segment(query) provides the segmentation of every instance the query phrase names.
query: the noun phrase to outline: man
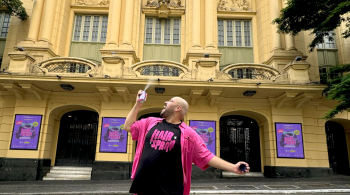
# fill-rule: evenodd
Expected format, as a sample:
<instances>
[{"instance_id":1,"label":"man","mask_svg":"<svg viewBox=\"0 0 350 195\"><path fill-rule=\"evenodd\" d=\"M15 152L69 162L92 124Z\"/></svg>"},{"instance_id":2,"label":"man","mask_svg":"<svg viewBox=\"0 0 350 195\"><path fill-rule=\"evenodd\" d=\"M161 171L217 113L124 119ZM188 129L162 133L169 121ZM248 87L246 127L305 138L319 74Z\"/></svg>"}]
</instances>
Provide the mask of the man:
<instances>
[{"instance_id":1,"label":"man","mask_svg":"<svg viewBox=\"0 0 350 195\"><path fill-rule=\"evenodd\" d=\"M249 165L243 161L236 164L232 164L212 154L206 147L199 135L182 121L187 112L189 107L187 102L183 99L179 97L175 97L165 102L164 108L161 112L161 118L150 117L136 121L137 115L142 105L139 99L142 91L140 90L136 98L136 102L126 119L124 127L126 131L131 132L132 139L138 141L137 147L133 164L131 177L133 181L129 192L140 195L147 194L152 194L156 195L161 194L187 195L190 193L192 162L203 170L210 166L240 174L244 174L250 171ZM246 171L241 171L238 167L242 164L246 165Z\"/></svg>"}]
</instances>

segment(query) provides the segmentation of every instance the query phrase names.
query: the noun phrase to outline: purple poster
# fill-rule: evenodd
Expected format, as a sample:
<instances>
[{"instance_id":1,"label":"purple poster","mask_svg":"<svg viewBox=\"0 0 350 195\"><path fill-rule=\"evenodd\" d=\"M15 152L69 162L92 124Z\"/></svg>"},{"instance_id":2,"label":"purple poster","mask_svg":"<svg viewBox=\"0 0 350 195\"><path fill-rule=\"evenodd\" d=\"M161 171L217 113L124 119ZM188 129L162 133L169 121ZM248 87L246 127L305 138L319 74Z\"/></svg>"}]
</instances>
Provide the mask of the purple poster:
<instances>
[{"instance_id":1,"label":"purple poster","mask_svg":"<svg viewBox=\"0 0 350 195\"><path fill-rule=\"evenodd\" d=\"M195 121L191 120L190 123L190 127L197 132L204 142L209 150L210 151L214 154L216 154L216 122L214 121Z\"/></svg>"},{"instance_id":2,"label":"purple poster","mask_svg":"<svg viewBox=\"0 0 350 195\"><path fill-rule=\"evenodd\" d=\"M100 146L100 152L107 152L122 153L126 153L127 151L127 142L128 134L124 129L125 118L103 118L102 125L101 139Z\"/></svg>"},{"instance_id":3,"label":"purple poster","mask_svg":"<svg viewBox=\"0 0 350 195\"><path fill-rule=\"evenodd\" d=\"M12 133L12 137L10 149L22 149L33 150L37 150L38 146L39 135L40 133L42 115L17 115L16 114Z\"/></svg>"},{"instance_id":4,"label":"purple poster","mask_svg":"<svg viewBox=\"0 0 350 195\"><path fill-rule=\"evenodd\" d=\"M277 154L277 157L282 158L304 158L304 154L303 141L301 124L299 123L275 123L276 131Z\"/></svg>"}]
</instances>

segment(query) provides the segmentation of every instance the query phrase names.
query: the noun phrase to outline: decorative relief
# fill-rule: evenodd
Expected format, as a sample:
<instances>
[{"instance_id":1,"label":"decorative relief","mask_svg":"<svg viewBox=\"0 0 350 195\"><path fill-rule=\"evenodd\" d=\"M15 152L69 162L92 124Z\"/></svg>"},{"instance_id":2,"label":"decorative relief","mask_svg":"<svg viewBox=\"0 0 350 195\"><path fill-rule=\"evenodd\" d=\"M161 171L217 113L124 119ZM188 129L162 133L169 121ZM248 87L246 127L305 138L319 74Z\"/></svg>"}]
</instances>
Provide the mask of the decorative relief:
<instances>
[{"instance_id":1,"label":"decorative relief","mask_svg":"<svg viewBox=\"0 0 350 195\"><path fill-rule=\"evenodd\" d=\"M220 0L219 4L218 5L218 11L252 11L252 7L251 9L249 2L246 0Z\"/></svg>"},{"instance_id":2,"label":"decorative relief","mask_svg":"<svg viewBox=\"0 0 350 195\"><path fill-rule=\"evenodd\" d=\"M96 6L109 6L110 2L110 0L76 0L75 5L81 5Z\"/></svg>"},{"instance_id":3,"label":"decorative relief","mask_svg":"<svg viewBox=\"0 0 350 195\"><path fill-rule=\"evenodd\" d=\"M145 6L148 7L153 7L158 8L163 5L164 5L170 8L180 8L185 7L181 5L181 0L147 0L147 2Z\"/></svg>"}]
</instances>

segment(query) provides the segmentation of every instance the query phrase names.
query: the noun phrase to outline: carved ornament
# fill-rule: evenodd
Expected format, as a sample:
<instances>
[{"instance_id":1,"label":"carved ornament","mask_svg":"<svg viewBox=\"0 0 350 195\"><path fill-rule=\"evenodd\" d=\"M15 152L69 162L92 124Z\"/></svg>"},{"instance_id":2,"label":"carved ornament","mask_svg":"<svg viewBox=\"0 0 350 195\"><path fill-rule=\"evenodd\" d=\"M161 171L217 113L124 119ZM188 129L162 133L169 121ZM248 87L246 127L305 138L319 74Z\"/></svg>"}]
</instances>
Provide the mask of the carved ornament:
<instances>
[{"instance_id":1,"label":"carved ornament","mask_svg":"<svg viewBox=\"0 0 350 195\"><path fill-rule=\"evenodd\" d=\"M108 7L110 3L110 0L76 0L74 5L92 6L101 6L106 7L106 6Z\"/></svg>"},{"instance_id":2,"label":"carved ornament","mask_svg":"<svg viewBox=\"0 0 350 195\"><path fill-rule=\"evenodd\" d=\"M147 0L147 2L143 7L143 13L147 15L150 15L157 16L160 18L167 18L170 16L176 16L181 15L185 13L185 9L183 5L182 7L182 3L181 0Z\"/></svg>"},{"instance_id":3,"label":"carved ornament","mask_svg":"<svg viewBox=\"0 0 350 195\"><path fill-rule=\"evenodd\" d=\"M147 2L145 6L148 7L153 7L158 8L163 5L167 6L169 8L180 8L185 7L181 5L181 0L147 0Z\"/></svg>"},{"instance_id":4,"label":"carved ornament","mask_svg":"<svg viewBox=\"0 0 350 195\"><path fill-rule=\"evenodd\" d=\"M220 0L219 4L218 5L218 11L252 11L252 7L251 9L249 2L246 0Z\"/></svg>"}]
</instances>

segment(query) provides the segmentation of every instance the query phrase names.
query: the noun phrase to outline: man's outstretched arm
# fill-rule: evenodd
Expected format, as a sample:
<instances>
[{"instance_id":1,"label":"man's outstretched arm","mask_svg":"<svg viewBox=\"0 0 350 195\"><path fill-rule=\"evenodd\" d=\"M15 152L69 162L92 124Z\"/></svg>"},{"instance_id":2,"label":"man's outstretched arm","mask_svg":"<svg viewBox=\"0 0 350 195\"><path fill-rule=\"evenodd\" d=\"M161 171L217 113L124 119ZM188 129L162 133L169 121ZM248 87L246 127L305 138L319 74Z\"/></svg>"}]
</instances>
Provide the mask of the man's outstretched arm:
<instances>
[{"instance_id":1,"label":"man's outstretched arm","mask_svg":"<svg viewBox=\"0 0 350 195\"><path fill-rule=\"evenodd\" d=\"M129 113L126 119L124 126L124 130L127 130L125 131L130 132L130 128L132 124L136 121L137 117L137 115L142 105L142 104L139 100L139 95L141 94L141 90L140 90L137 95L136 99L136 103L135 104Z\"/></svg>"},{"instance_id":2,"label":"man's outstretched arm","mask_svg":"<svg viewBox=\"0 0 350 195\"><path fill-rule=\"evenodd\" d=\"M244 162L239 162L235 164L230 163L216 156L215 156L207 163L211 166L220 169L232 172L238 174L244 174L248 172L249 172L250 168L248 164ZM245 164L247 169L245 170L247 171L243 172L239 169L239 167L241 164Z\"/></svg>"}]
</instances>

